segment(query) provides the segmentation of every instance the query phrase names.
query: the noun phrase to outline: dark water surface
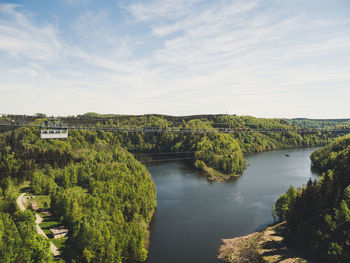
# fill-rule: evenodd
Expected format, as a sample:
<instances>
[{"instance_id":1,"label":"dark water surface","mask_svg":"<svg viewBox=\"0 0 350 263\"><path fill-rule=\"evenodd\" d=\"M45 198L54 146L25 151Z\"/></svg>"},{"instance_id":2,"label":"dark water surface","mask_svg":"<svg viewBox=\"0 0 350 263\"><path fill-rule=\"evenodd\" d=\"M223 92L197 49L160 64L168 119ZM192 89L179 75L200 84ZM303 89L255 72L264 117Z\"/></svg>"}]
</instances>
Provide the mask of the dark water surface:
<instances>
[{"instance_id":1,"label":"dark water surface","mask_svg":"<svg viewBox=\"0 0 350 263\"><path fill-rule=\"evenodd\" d=\"M158 207L150 226L151 231L148 263L205 263L222 262L216 259L217 250L223 238L231 238L251 233L260 229L272 222L271 208L277 198L292 185L296 187L306 184L310 177L317 179L317 175L310 170L310 161L309 156L316 148L288 150L260 153L247 156L246 158L250 164L241 177L233 181L222 183L211 183L186 163L179 161L152 163L146 164L154 179L157 189L157 197Z\"/></svg>"}]
</instances>

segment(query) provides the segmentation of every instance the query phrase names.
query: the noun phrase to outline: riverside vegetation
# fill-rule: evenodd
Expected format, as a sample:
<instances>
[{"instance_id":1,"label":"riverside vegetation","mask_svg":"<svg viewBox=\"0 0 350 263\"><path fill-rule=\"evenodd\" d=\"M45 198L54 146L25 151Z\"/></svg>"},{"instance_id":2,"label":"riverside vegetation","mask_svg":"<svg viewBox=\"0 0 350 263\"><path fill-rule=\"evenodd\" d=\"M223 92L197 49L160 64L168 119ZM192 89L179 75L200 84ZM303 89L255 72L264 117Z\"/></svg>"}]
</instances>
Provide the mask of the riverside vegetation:
<instances>
[{"instance_id":1,"label":"riverside vegetation","mask_svg":"<svg viewBox=\"0 0 350 263\"><path fill-rule=\"evenodd\" d=\"M194 167L203 171L207 174L209 180L223 181L241 174L245 167L244 153L260 152L284 148L307 147L324 145L343 133L322 132L316 133L301 133L297 130L308 127L289 123L285 120L256 118L248 116L224 115L206 115L177 117L161 115L128 116L110 115L101 115L94 113L89 113L72 118L67 117L64 121L71 124L92 124L98 127L102 125L107 127L130 128L148 127L163 130L170 128L199 130L204 129L214 131L221 128L229 128L241 130L233 134L217 133L183 133L161 132L156 133L126 132L110 135L108 139L114 143L118 142L121 146L134 153L143 152L155 153L164 152L176 152L189 151L193 152L194 161L191 163ZM266 133L245 132L250 129L256 130L275 131ZM332 127L338 127L338 122Z\"/></svg>"},{"instance_id":2,"label":"riverside vegetation","mask_svg":"<svg viewBox=\"0 0 350 263\"><path fill-rule=\"evenodd\" d=\"M109 125L113 127L142 127L146 125L162 129L170 127L197 129L216 129L222 127L280 131L271 133L245 133L244 131L233 134L212 133L208 134L194 133L187 134L166 132L153 133L86 131L71 130L68 140L40 140L38 128L23 128L4 130L0 136L0 246L1 262L47 262L52 260L49 250L49 242L35 232L34 216L31 211L19 212L14 202L18 194L18 185L25 180L31 180L30 188L33 193L47 195L50 199L50 210L55 218L69 228L69 236L62 254L64 260L70 262L143 262L147 256L148 225L156 205L156 189L151 177L145 167L130 153L146 152L150 153L192 151L194 159L192 163L197 169L205 170L210 180L224 180L242 173L245 165L244 153L265 151L281 148L323 145L331 141L336 135L332 133L297 133L298 126L278 119L260 119L252 117L220 115L177 117L153 115L141 116L102 116L94 114L87 114L81 116L64 118L64 121L79 124ZM30 121L37 123L44 120L41 115L36 118L31 117Z\"/></svg>"},{"instance_id":3,"label":"riverside vegetation","mask_svg":"<svg viewBox=\"0 0 350 263\"><path fill-rule=\"evenodd\" d=\"M275 213L279 220L286 220L286 240L292 247L307 254L312 257L323 262L350 262L350 150L350 134L336 140L328 145L312 153L311 158L313 167L323 173L322 176L316 181L309 180L306 185L296 190L292 187L284 194L280 196L275 205Z\"/></svg>"}]
</instances>

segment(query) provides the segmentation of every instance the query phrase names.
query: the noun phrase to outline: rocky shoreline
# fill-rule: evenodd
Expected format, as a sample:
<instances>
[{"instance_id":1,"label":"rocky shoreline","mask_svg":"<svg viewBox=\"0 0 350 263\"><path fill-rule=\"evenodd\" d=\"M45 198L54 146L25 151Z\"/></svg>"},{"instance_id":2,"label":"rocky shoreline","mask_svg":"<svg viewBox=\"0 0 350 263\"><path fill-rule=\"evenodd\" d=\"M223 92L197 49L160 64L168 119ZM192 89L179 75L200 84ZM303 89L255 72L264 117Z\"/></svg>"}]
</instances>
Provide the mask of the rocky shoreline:
<instances>
[{"instance_id":1,"label":"rocky shoreline","mask_svg":"<svg viewBox=\"0 0 350 263\"><path fill-rule=\"evenodd\" d=\"M274 262L287 263L306 263L311 262L287 247L284 241L283 233L285 230L285 223L283 222L267 228L260 232L256 232L248 235L231 239L222 239L223 244L219 248L218 258L226 262L232 263L259 262L270 263Z\"/></svg>"}]
</instances>

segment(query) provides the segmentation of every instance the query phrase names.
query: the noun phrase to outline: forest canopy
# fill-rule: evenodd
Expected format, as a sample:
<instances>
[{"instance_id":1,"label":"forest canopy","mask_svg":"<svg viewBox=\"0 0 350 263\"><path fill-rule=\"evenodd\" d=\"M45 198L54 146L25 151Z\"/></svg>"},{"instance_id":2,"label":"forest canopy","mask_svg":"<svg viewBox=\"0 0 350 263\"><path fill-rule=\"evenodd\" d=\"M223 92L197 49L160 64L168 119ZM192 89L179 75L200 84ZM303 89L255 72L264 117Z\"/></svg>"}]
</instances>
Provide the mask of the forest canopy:
<instances>
[{"instance_id":1,"label":"forest canopy","mask_svg":"<svg viewBox=\"0 0 350 263\"><path fill-rule=\"evenodd\" d=\"M37 234L34 222L34 215L28 210L21 212L16 212L15 200L18 194L14 186L24 180L29 180L32 193L49 195L51 200L50 210L56 218L68 228L70 234L63 256L66 261L91 262L135 262L144 261L147 256L147 250L148 234L147 227L156 206L156 192L154 183L146 168L129 153L118 145L110 146L103 138L98 138L96 132L82 131L72 131L69 139L64 141L52 140L41 140L36 132L26 127L4 134L0 137L1 157L1 224L12 227L14 238L9 240L7 231L1 233L0 251L5 251L10 247L12 252L6 254L8 258L0 260L0 262L11 262L15 261L32 262L47 262L50 258L48 240ZM32 254L22 253L28 246L28 238L39 241L31 243L32 249L37 243L38 249L30 250ZM25 216L26 220L20 219Z\"/></svg>"}]
</instances>

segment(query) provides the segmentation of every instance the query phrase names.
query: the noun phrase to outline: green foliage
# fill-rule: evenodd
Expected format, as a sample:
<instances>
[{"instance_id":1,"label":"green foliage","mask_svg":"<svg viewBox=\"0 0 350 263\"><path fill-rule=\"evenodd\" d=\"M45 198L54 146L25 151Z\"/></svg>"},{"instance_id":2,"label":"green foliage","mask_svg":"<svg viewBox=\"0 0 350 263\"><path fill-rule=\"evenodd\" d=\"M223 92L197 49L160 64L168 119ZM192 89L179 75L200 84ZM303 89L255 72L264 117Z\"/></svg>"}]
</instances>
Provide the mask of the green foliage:
<instances>
[{"instance_id":1,"label":"green foliage","mask_svg":"<svg viewBox=\"0 0 350 263\"><path fill-rule=\"evenodd\" d=\"M327 129L334 128L339 129L344 128L348 128L350 125L350 119L314 119L299 118L295 119L283 119L283 120L292 125L296 125L305 128L313 129L318 128Z\"/></svg>"},{"instance_id":2,"label":"green foliage","mask_svg":"<svg viewBox=\"0 0 350 263\"><path fill-rule=\"evenodd\" d=\"M34 215L28 210L24 212L17 212L12 216L9 214L0 212L0 256L1 254L0 262L47 262L51 259L49 247L49 241L44 237L37 234L34 221Z\"/></svg>"},{"instance_id":3,"label":"green foliage","mask_svg":"<svg viewBox=\"0 0 350 263\"><path fill-rule=\"evenodd\" d=\"M297 193L294 187L292 186L290 186L286 193L282 194L277 200L274 208L273 209L274 212L280 221L282 221L286 220L287 217L289 212L292 207L297 196Z\"/></svg>"},{"instance_id":4,"label":"green foliage","mask_svg":"<svg viewBox=\"0 0 350 263\"><path fill-rule=\"evenodd\" d=\"M67 257L89 262L126 262L145 261L147 254L145 244L148 237L147 227L156 204L155 197L155 186L145 167L138 162L128 153L120 148L106 151L91 151L82 163L70 164L63 169L56 171L55 178L58 188L53 191L51 197L51 209L64 223L71 230L71 237L68 241L65 253Z\"/></svg>"},{"instance_id":5,"label":"green foliage","mask_svg":"<svg viewBox=\"0 0 350 263\"><path fill-rule=\"evenodd\" d=\"M350 222L350 210L345 200L342 200L339 205L338 209L335 209L335 214L334 218L337 224L339 225L343 224L348 223Z\"/></svg>"},{"instance_id":6,"label":"green foliage","mask_svg":"<svg viewBox=\"0 0 350 263\"><path fill-rule=\"evenodd\" d=\"M3 172L8 172L11 177L1 179L2 210L10 212L9 217L20 229L19 233L24 232L25 222L32 222L31 218L16 220L13 213L16 209L15 200L18 195L13 182L19 182L24 179L29 179L31 188L34 193L50 195L51 203L50 208L53 215L69 229L69 235L63 255L66 261L88 262L133 262L144 261L147 256L146 244L148 239L147 228L156 205L156 192L154 184L146 168L141 164L129 153L118 146L119 142L112 134L103 132L99 133L87 131L71 131L69 139L64 141L50 140L40 140L37 133L33 133L27 129L19 129L0 136L0 145L7 146L3 148L2 156L7 156L8 162L3 162ZM30 262L30 258L37 257L33 262L40 262L48 255L43 242L49 240L37 235L35 225L28 224L25 231L34 230L33 235L27 235L33 239L33 244L28 244L27 239L23 235L23 242L6 244L5 250L9 246L24 251L24 245L36 252L32 254L24 253L25 262ZM19 256L14 252L9 262ZM32 171L28 173L20 172L27 169ZM19 164L19 169L13 164Z\"/></svg>"},{"instance_id":7,"label":"green foliage","mask_svg":"<svg viewBox=\"0 0 350 263\"><path fill-rule=\"evenodd\" d=\"M244 168L245 162L243 155L240 149L238 142L228 134L212 134L207 136L203 136L197 145L196 148L195 156L197 160L201 160L208 166L213 168L226 174L242 173Z\"/></svg>"},{"instance_id":8,"label":"green foliage","mask_svg":"<svg viewBox=\"0 0 350 263\"><path fill-rule=\"evenodd\" d=\"M314 167L323 172L325 172L328 170L335 170L337 165L341 165L349 151L348 147L350 144L350 134L337 139L332 143L312 153L311 156L312 163Z\"/></svg>"},{"instance_id":9,"label":"green foliage","mask_svg":"<svg viewBox=\"0 0 350 263\"><path fill-rule=\"evenodd\" d=\"M294 124L288 124L285 120L256 118L249 116L221 115L206 115L177 117L161 115L149 115L133 116L106 114L87 113L76 117L61 118L63 122L68 122L77 126L83 125L97 128L102 126L124 128L154 128L162 130L170 128L193 130L193 133L173 133L162 132L156 133L130 132L114 133L85 131L84 135L78 131L70 131L68 142L56 140L41 141L36 134L39 130L24 128L19 129L15 132L10 132L0 140L0 161L0 172L18 173L15 177L21 180L32 177L30 170L42 168L47 164L57 168L66 166L69 161L80 157L74 153L77 148L83 149L91 144L103 146L120 145L132 152L165 152L194 151L194 164L199 160L204 162L205 166L194 165L196 167L204 167L204 172L213 169L226 178L240 174L244 168L244 160L243 153L250 152L261 152L280 148L299 147L322 145L328 143L333 136L331 133L296 133L300 127ZM230 134L203 134L194 132L202 129L213 131L226 128L231 128L243 131ZM244 131L249 129L277 131L268 133L250 133ZM38 116L36 122L44 121ZM213 154L209 149L214 149Z\"/></svg>"},{"instance_id":10,"label":"green foliage","mask_svg":"<svg viewBox=\"0 0 350 263\"><path fill-rule=\"evenodd\" d=\"M118 144L135 153L140 152L149 152L153 153L164 152L193 151L194 155L193 165L206 172L209 177L214 173L226 178L242 173L245 163L243 154L249 152L259 152L282 148L299 147L323 145L329 142L333 136L331 133L296 133L300 127L288 123L279 119L264 119L247 116L223 115L208 115L176 117L161 115L124 116L120 115L102 115L89 113L75 118L70 118L66 120L72 123L82 124L98 126L103 125L108 127L129 128L154 128L162 130L169 128L184 129L194 131L189 133L154 132L150 133L134 132L112 133L99 132L90 134L87 140L91 143L110 144ZM197 133L195 131L204 129L209 131L230 128L242 131L230 134L211 133L207 134ZM266 131L271 130L277 132L263 133L252 133L243 131L249 129ZM83 146L81 138L73 144ZM74 138L80 138L74 131ZM203 161L205 165L200 165Z\"/></svg>"},{"instance_id":11,"label":"green foliage","mask_svg":"<svg viewBox=\"0 0 350 263\"><path fill-rule=\"evenodd\" d=\"M43 171L35 171L33 174L31 181L30 186L33 192L37 194L46 194L46 195L52 192L57 188L57 184L55 183L54 178L51 173L47 171L45 175Z\"/></svg>"},{"instance_id":12,"label":"green foliage","mask_svg":"<svg viewBox=\"0 0 350 263\"><path fill-rule=\"evenodd\" d=\"M282 195L276 202L276 213L279 206L282 214L281 218L286 218L288 227L287 238L291 245L312 255L322 260L322 262L349 262L350 256L350 211L349 207L350 203L350 137L348 135L341 138L337 139L332 143L312 153L311 158L314 167L322 171L326 171L321 177L319 181L309 181L306 186L299 189L294 202L286 210L287 204L286 197L287 193Z\"/></svg>"}]
</instances>

